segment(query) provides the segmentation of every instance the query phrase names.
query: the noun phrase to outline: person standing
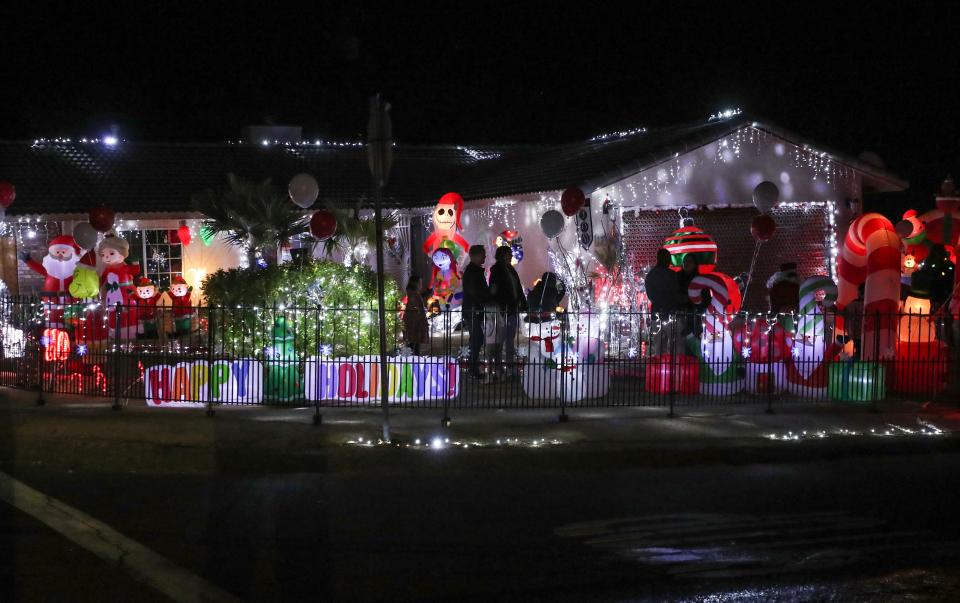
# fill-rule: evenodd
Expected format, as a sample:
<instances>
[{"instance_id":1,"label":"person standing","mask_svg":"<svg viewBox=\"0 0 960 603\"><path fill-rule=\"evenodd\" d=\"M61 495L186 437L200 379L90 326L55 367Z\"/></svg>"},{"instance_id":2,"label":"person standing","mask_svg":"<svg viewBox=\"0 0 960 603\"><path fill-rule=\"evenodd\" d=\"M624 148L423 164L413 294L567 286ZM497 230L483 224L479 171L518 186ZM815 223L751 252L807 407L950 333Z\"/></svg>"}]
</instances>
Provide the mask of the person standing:
<instances>
[{"instance_id":1,"label":"person standing","mask_svg":"<svg viewBox=\"0 0 960 603\"><path fill-rule=\"evenodd\" d=\"M485 342L485 337L483 328L484 312L484 306L491 298L483 267L486 259L486 251L483 245L472 245L469 249L469 262L462 274L463 297L462 312L469 333L468 376L479 381L482 377L479 371L479 354Z\"/></svg>"},{"instance_id":2,"label":"person standing","mask_svg":"<svg viewBox=\"0 0 960 603\"><path fill-rule=\"evenodd\" d=\"M420 346L427 341L427 322L422 291L422 278L418 275L412 275L408 281L406 289L407 299L403 314L404 340L405 345L411 349L414 356L420 356Z\"/></svg>"},{"instance_id":3,"label":"person standing","mask_svg":"<svg viewBox=\"0 0 960 603\"><path fill-rule=\"evenodd\" d=\"M659 326L653 334L654 338L650 347L650 354L654 356L669 352L668 347L672 339L672 325L670 315L680 310L679 283L677 273L670 268L671 262L671 255L668 249L662 248L657 251L656 265L648 273L644 281L646 294L650 302L650 308L654 321L659 321Z\"/></svg>"},{"instance_id":4,"label":"person standing","mask_svg":"<svg viewBox=\"0 0 960 603\"><path fill-rule=\"evenodd\" d=\"M500 340L501 344L497 349L497 364L503 363L503 373L507 378L515 376L515 343L518 325L519 313L526 312L528 308L522 285L517 273L511 262L513 257L511 246L500 246L495 253L495 263L490 272L490 293L497 304L500 314Z\"/></svg>"}]
</instances>

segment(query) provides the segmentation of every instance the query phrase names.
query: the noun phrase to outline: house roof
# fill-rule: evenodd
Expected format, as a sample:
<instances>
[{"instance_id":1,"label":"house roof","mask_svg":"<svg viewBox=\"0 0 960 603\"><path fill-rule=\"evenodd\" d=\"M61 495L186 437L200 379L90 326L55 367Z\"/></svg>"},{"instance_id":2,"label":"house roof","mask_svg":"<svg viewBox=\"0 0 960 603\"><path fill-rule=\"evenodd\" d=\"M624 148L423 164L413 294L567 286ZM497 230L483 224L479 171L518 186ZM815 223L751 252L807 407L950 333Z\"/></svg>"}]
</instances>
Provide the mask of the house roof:
<instances>
[{"instance_id":1,"label":"house roof","mask_svg":"<svg viewBox=\"0 0 960 603\"><path fill-rule=\"evenodd\" d=\"M124 213L183 213L190 210L190 198L195 192L225 185L225 174L232 172L254 181L269 178L282 186L296 173L307 172L317 177L323 200L351 202L369 198L372 191L364 146L307 143L291 145L135 143L123 142L109 148L100 142L46 141L0 142L0 178L16 185L18 197L7 213L61 215L84 213L92 206L102 202ZM449 190L457 190L467 201L563 189L575 184L588 191L613 183L750 125L797 144L813 147L862 172L870 189L881 191L902 190L908 184L889 173L768 124L741 114L726 119L611 135L571 144L528 146L395 145L392 175L384 191L384 203L393 207L426 207Z\"/></svg>"}]
</instances>

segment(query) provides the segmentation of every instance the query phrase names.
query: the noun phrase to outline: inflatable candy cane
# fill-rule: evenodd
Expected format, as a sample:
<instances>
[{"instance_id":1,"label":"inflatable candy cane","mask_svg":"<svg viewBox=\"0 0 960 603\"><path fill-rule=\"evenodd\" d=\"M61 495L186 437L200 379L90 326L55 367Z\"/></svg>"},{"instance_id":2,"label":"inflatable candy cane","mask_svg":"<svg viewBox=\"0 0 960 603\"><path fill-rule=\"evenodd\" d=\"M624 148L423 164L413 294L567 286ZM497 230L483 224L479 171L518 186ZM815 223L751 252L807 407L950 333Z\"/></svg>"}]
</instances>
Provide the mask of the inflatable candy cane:
<instances>
[{"instance_id":1,"label":"inflatable candy cane","mask_svg":"<svg viewBox=\"0 0 960 603\"><path fill-rule=\"evenodd\" d=\"M888 219L878 213L869 213L858 217L850 224L838 264L839 287L838 306L842 309L857 297L857 287L865 282L863 331L861 350L863 358L867 360L895 355L896 317L899 307L900 279L900 241Z\"/></svg>"},{"instance_id":2,"label":"inflatable candy cane","mask_svg":"<svg viewBox=\"0 0 960 603\"><path fill-rule=\"evenodd\" d=\"M700 393L707 395L729 395L742 391L743 379L738 373L735 361L738 357L732 336L728 328L731 316L740 311L742 300L739 289L733 279L725 274L714 271L710 273L695 276L688 287L688 296L694 304L703 303L705 290L710 290L711 298L704 320L704 335L698 349L690 350L700 358Z\"/></svg>"},{"instance_id":3,"label":"inflatable candy cane","mask_svg":"<svg viewBox=\"0 0 960 603\"><path fill-rule=\"evenodd\" d=\"M732 278L720 272L715 271L710 273L697 275L692 280L688 288L688 296L694 304L703 303L703 290L709 290L711 294L711 300L706 312L705 331L707 335L716 338L722 335L729 323L730 315L739 312L742 301L741 295L736 283Z\"/></svg>"}]
</instances>

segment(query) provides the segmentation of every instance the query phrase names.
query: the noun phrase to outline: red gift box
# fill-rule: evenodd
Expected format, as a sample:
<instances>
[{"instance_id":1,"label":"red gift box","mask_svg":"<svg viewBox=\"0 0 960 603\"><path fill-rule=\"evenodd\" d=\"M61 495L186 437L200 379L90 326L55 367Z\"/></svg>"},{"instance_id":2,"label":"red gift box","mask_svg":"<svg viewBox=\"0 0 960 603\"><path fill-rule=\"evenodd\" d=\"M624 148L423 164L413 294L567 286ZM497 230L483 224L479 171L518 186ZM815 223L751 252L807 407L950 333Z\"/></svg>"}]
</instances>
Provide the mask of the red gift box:
<instances>
[{"instance_id":1,"label":"red gift box","mask_svg":"<svg viewBox=\"0 0 960 603\"><path fill-rule=\"evenodd\" d=\"M645 390L654 393L668 393L693 394L699 393L699 361L692 356L663 354L649 358L645 368Z\"/></svg>"},{"instance_id":2,"label":"red gift box","mask_svg":"<svg viewBox=\"0 0 960 603\"><path fill-rule=\"evenodd\" d=\"M897 345L896 359L894 363L894 370L893 383L889 385L891 390L898 393L935 394L942 392L946 385L946 380L949 368L949 348L939 341L921 342L912 342L900 341Z\"/></svg>"}]
</instances>

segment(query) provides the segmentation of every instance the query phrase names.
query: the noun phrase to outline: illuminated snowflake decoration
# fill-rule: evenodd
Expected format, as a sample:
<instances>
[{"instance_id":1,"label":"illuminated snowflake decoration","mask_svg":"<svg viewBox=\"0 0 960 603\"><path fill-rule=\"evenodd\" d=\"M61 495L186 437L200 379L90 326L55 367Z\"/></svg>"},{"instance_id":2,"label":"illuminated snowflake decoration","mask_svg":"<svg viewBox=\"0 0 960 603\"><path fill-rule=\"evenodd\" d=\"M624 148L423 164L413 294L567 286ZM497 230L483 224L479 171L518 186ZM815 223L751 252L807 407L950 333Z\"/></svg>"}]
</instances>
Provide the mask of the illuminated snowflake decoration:
<instances>
[{"instance_id":1,"label":"illuminated snowflake decoration","mask_svg":"<svg viewBox=\"0 0 960 603\"><path fill-rule=\"evenodd\" d=\"M76 354L81 357L86 355L88 351L87 345L83 344L78 344L76 348Z\"/></svg>"},{"instance_id":2,"label":"illuminated snowflake decoration","mask_svg":"<svg viewBox=\"0 0 960 603\"><path fill-rule=\"evenodd\" d=\"M748 359L751 357L752 352L752 348L749 346L744 345L741 349L741 354L743 358Z\"/></svg>"},{"instance_id":3,"label":"illuminated snowflake decoration","mask_svg":"<svg viewBox=\"0 0 960 603\"><path fill-rule=\"evenodd\" d=\"M792 354L793 358L798 359L800 358L801 354L801 349L799 345L792 347Z\"/></svg>"},{"instance_id":4,"label":"illuminated snowflake decoration","mask_svg":"<svg viewBox=\"0 0 960 603\"><path fill-rule=\"evenodd\" d=\"M151 259L155 264L159 265L166 261L166 255L159 250L154 250Z\"/></svg>"},{"instance_id":5,"label":"illuminated snowflake decoration","mask_svg":"<svg viewBox=\"0 0 960 603\"><path fill-rule=\"evenodd\" d=\"M633 359L637 358L638 354L638 350L637 347L632 346L627 350L627 354L628 358Z\"/></svg>"},{"instance_id":6,"label":"illuminated snowflake decoration","mask_svg":"<svg viewBox=\"0 0 960 603\"><path fill-rule=\"evenodd\" d=\"M39 340L40 345L44 347L48 346L50 342L50 341L49 337L45 336L41 336Z\"/></svg>"},{"instance_id":7,"label":"illuminated snowflake decoration","mask_svg":"<svg viewBox=\"0 0 960 603\"><path fill-rule=\"evenodd\" d=\"M333 349L330 344L325 344L320 346L320 352L321 356L328 356L332 355Z\"/></svg>"}]
</instances>

